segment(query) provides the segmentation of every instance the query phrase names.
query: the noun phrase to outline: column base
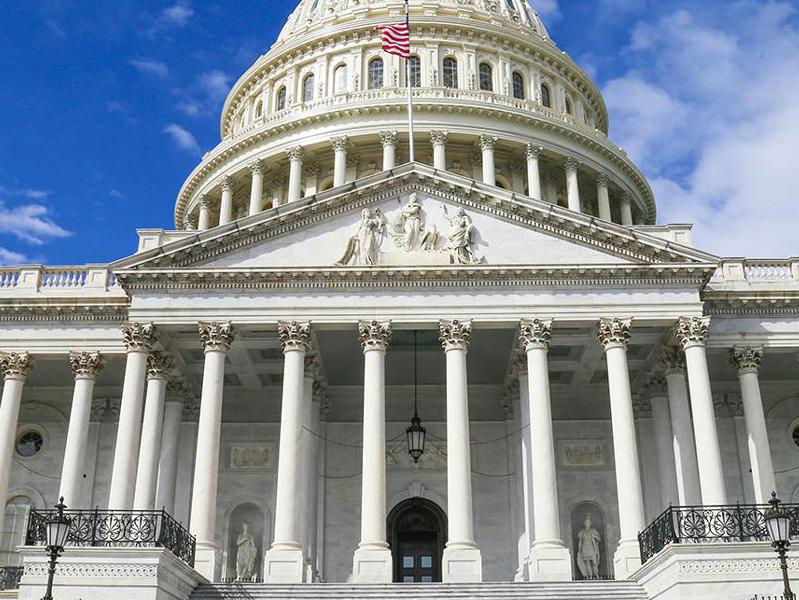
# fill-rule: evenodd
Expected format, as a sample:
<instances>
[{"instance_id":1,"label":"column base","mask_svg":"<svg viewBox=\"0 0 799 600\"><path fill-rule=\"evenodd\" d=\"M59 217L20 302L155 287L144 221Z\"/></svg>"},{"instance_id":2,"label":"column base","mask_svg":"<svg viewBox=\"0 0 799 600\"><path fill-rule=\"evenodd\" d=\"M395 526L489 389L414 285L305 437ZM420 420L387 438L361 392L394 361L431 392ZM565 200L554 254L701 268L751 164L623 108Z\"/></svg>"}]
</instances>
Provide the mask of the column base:
<instances>
[{"instance_id":1,"label":"column base","mask_svg":"<svg viewBox=\"0 0 799 600\"><path fill-rule=\"evenodd\" d=\"M196 543L194 570L210 581L217 581L219 578L219 573L217 569L217 548L215 544L199 542Z\"/></svg>"},{"instance_id":2,"label":"column base","mask_svg":"<svg viewBox=\"0 0 799 600\"><path fill-rule=\"evenodd\" d=\"M446 546L443 552L442 567L442 578L444 583L482 583L482 562L480 550L476 547L460 546Z\"/></svg>"},{"instance_id":3,"label":"column base","mask_svg":"<svg viewBox=\"0 0 799 600\"><path fill-rule=\"evenodd\" d=\"M539 544L532 547L529 552L527 560L527 569L528 581L572 581L572 558L569 549L560 544Z\"/></svg>"},{"instance_id":4,"label":"column base","mask_svg":"<svg viewBox=\"0 0 799 600\"><path fill-rule=\"evenodd\" d=\"M381 548L367 547L356 549L353 562L353 582L360 584L382 584L391 583L393 579L393 564L391 550L388 548Z\"/></svg>"},{"instance_id":5,"label":"column base","mask_svg":"<svg viewBox=\"0 0 799 600\"><path fill-rule=\"evenodd\" d=\"M264 582L268 583L291 584L297 584L306 583L306 562L302 550L286 549L279 549L271 548L265 553L264 568Z\"/></svg>"},{"instance_id":6,"label":"column base","mask_svg":"<svg viewBox=\"0 0 799 600\"><path fill-rule=\"evenodd\" d=\"M614 554L614 575L615 579L620 580L626 579L633 573L641 567L640 547L637 540L622 540L619 544Z\"/></svg>"}]
</instances>

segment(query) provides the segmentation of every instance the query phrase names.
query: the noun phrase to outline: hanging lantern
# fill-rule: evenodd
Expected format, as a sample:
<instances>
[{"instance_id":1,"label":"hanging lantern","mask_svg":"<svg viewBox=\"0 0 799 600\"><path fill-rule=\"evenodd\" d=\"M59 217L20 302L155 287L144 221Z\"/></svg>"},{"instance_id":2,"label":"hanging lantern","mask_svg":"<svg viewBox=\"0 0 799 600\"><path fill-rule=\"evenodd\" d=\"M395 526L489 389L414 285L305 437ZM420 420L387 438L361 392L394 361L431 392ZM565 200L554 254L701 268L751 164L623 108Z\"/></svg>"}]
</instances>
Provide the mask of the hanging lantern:
<instances>
[{"instance_id":1,"label":"hanging lantern","mask_svg":"<svg viewBox=\"0 0 799 600\"><path fill-rule=\"evenodd\" d=\"M414 329L414 415L411 420L411 425L406 430L406 436L408 451L416 464L424 452L426 436L426 429L421 425L421 421L418 415L417 358L417 333Z\"/></svg>"}]
</instances>

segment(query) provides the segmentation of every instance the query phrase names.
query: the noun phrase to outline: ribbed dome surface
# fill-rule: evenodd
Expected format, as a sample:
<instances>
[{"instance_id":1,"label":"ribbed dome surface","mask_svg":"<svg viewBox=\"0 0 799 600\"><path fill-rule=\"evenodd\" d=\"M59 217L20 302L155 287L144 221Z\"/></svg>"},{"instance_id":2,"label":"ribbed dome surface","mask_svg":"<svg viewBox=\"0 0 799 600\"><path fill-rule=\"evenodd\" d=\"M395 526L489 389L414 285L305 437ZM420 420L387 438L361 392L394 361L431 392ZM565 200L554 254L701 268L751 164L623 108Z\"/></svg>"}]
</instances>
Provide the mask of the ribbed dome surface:
<instances>
[{"instance_id":1,"label":"ribbed dome surface","mask_svg":"<svg viewBox=\"0 0 799 600\"><path fill-rule=\"evenodd\" d=\"M321 25L328 25L358 17L364 17L384 13L390 16L402 16L404 9L404 0L302 0L288 19L277 40L278 44L294 35L307 31ZM510 26L529 28L543 38L548 38L548 33L543 23L536 13L525 0L410 0L411 15L432 15L438 11L455 12L464 17L473 16L483 21L489 18L506 20Z\"/></svg>"}]
</instances>

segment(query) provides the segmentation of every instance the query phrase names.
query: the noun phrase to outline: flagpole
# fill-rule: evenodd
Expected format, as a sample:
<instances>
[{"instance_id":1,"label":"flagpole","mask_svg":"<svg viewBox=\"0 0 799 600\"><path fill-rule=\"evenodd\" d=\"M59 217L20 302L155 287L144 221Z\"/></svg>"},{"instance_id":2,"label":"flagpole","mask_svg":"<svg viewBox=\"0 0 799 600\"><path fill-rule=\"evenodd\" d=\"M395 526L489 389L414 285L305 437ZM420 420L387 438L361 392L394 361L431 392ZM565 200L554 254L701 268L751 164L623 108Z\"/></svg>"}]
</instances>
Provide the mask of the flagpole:
<instances>
[{"instance_id":1,"label":"flagpole","mask_svg":"<svg viewBox=\"0 0 799 600\"><path fill-rule=\"evenodd\" d=\"M415 162L413 118L412 95L410 59L410 55L406 60L406 77L408 100L408 115L409 137L409 156L410 162ZM410 21L409 0L405 0L405 7L406 25L410 36Z\"/></svg>"}]
</instances>

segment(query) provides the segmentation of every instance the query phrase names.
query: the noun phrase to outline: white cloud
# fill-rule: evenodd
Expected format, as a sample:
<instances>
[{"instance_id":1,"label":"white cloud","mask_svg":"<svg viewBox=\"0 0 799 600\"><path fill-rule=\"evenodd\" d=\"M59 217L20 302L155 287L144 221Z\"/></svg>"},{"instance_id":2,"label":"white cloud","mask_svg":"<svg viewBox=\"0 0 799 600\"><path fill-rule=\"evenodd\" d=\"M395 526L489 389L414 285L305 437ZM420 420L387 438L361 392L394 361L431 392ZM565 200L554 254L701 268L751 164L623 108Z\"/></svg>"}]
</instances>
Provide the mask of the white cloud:
<instances>
[{"instance_id":1,"label":"white cloud","mask_svg":"<svg viewBox=\"0 0 799 600\"><path fill-rule=\"evenodd\" d=\"M199 76L198 81L201 88L206 94L210 100L216 102L225 98L231 87L230 77L220 70L214 70L209 72L203 73Z\"/></svg>"},{"instance_id":2,"label":"white cloud","mask_svg":"<svg viewBox=\"0 0 799 600\"><path fill-rule=\"evenodd\" d=\"M14 189L10 189L4 186L0 185L0 194L4 194L12 196L19 196L31 199L39 200L44 199L50 196L52 192L51 191L32 188Z\"/></svg>"},{"instance_id":3,"label":"white cloud","mask_svg":"<svg viewBox=\"0 0 799 600\"><path fill-rule=\"evenodd\" d=\"M126 196L118 190L114 189L109 192L109 197L117 199L124 199Z\"/></svg>"},{"instance_id":4,"label":"white cloud","mask_svg":"<svg viewBox=\"0 0 799 600\"><path fill-rule=\"evenodd\" d=\"M611 112L612 135L647 172L658 200L660 222L695 222L695 243L701 248L724 255L787 256L799 254L796 232L799 221L796 209L796 158L799 154L799 106L794 95L799 87L799 32L792 23L796 8L785 2L760 2L745 0L712 7L692 2L691 7L648 22L641 22L633 29L626 55L630 63L628 72L606 84L604 92Z\"/></svg>"},{"instance_id":5,"label":"white cloud","mask_svg":"<svg viewBox=\"0 0 799 600\"><path fill-rule=\"evenodd\" d=\"M558 0L536 0L533 6L539 16L552 21L557 20L561 15Z\"/></svg>"},{"instance_id":6,"label":"white cloud","mask_svg":"<svg viewBox=\"0 0 799 600\"><path fill-rule=\"evenodd\" d=\"M9 208L0 200L0 233L11 234L20 240L33 245L40 245L50 239L67 237L72 234L52 221L47 206L32 204Z\"/></svg>"},{"instance_id":7,"label":"white cloud","mask_svg":"<svg viewBox=\"0 0 799 600\"><path fill-rule=\"evenodd\" d=\"M0 247L0 265L5 266L24 264L31 264L33 261L23 254Z\"/></svg>"},{"instance_id":8,"label":"white cloud","mask_svg":"<svg viewBox=\"0 0 799 600\"><path fill-rule=\"evenodd\" d=\"M141 73L154 76L160 78L166 78L169 74L169 67L164 63L159 61L143 59L131 59L130 64Z\"/></svg>"},{"instance_id":9,"label":"white cloud","mask_svg":"<svg viewBox=\"0 0 799 600\"><path fill-rule=\"evenodd\" d=\"M171 137L178 148L188 151L199 156L201 155L201 150L195 137L189 131L177 124L173 123L165 127L163 131Z\"/></svg>"},{"instance_id":10,"label":"white cloud","mask_svg":"<svg viewBox=\"0 0 799 600\"><path fill-rule=\"evenodd\" d=\"M160 17L163 23L177 27L181 27L185 26L191 17L195 14L193 9L191 8L190 3L186 1L187 2L180 2L164 9L161 14Z\"/></svg>"}]
</instances>

